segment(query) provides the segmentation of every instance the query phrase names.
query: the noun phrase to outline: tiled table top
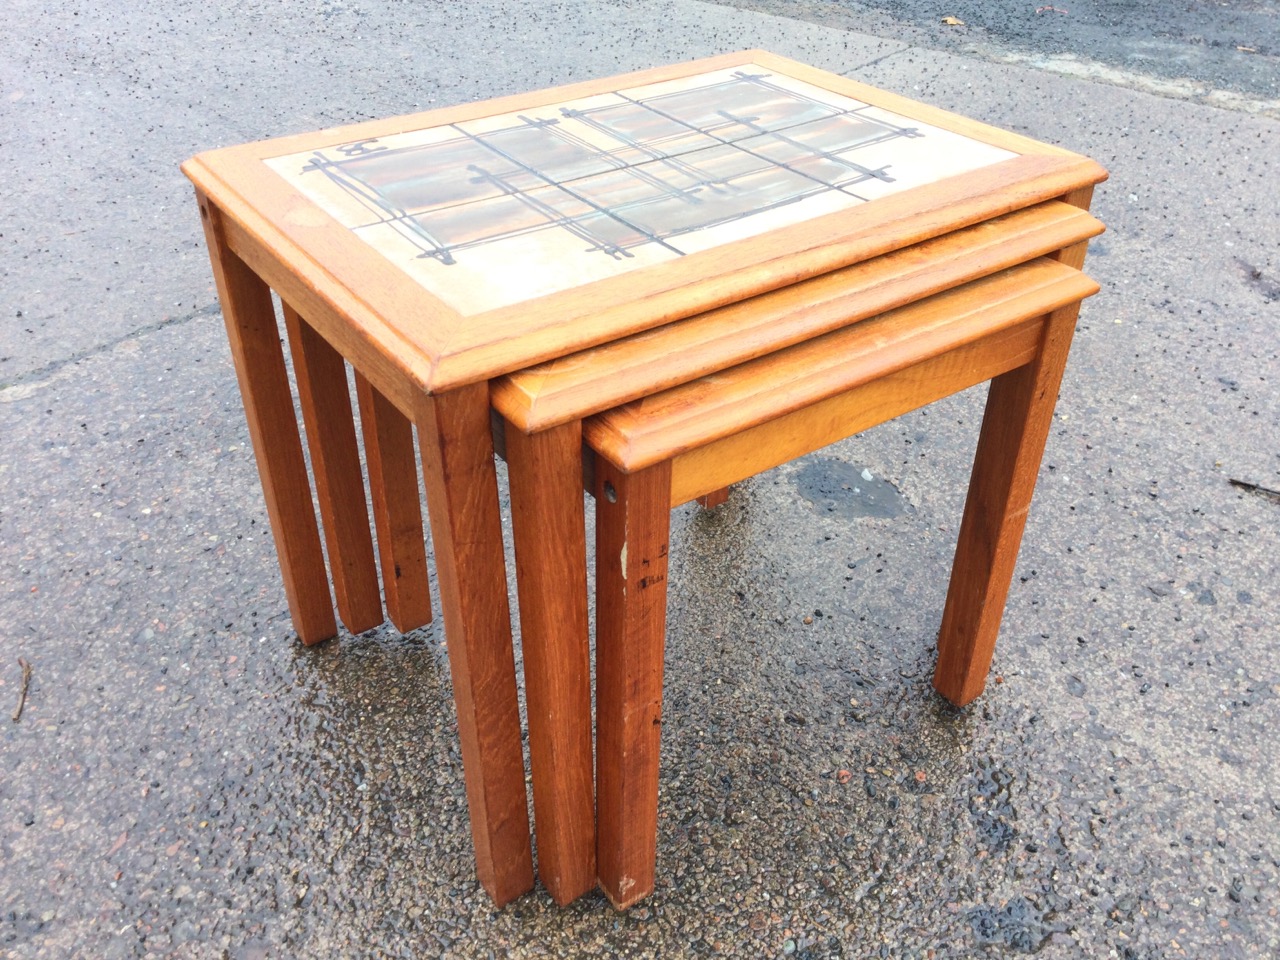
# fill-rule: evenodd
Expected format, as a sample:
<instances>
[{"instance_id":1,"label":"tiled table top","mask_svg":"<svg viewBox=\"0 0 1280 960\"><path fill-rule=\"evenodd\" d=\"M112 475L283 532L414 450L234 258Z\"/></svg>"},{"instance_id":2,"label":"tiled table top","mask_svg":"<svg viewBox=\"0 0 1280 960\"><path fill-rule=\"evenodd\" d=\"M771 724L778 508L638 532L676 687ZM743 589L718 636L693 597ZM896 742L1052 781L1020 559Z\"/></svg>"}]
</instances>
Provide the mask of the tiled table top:
<instances>
[{"instance_id":1,"label":"tiled table top","mask_svg":"<svg viewBox=\"0 0 1280 960\"><path fill-rule=\"evenodd\" d=\"M212 151L187 163L187 173L229 219L229 242L278 289L284 284L321 331L355 328L372 349L431 393L470 383L747 298L1056 196L1105 176L1091 160L760 51L752 51L573 86Z\"/></svg>"},{"instance_id":2,"label":"tiled table top","mask_svg":"<svg viewBox=\"0 0 1280 960\"><path fill-rule=\"evenodd\" d=\"M268 159L267 166L460 314L473 315L698 252L1012 158L1013 152L876 107L752 63L539 107Z\"/></svg>"}]
</instances>

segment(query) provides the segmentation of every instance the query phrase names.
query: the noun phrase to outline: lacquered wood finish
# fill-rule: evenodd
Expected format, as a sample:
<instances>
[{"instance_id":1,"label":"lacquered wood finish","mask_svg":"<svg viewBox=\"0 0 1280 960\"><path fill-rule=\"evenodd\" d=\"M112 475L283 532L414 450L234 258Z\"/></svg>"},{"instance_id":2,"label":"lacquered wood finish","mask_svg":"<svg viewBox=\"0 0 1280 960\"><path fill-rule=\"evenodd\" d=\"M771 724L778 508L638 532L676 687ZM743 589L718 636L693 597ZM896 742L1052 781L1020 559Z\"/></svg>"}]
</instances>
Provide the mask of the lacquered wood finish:
<instances>
[{"instance_id":1,"label":"lacquered wood finish","mask_svg":"<svg viewBox=\"0 0 1280 960\"><path fill-rule=\"evenodd\" d=\"M602 886L617 906L629 906L654 886L659 720L669 508L994 376L940 639L936 689L960 705L978 695L985 680L1079 301L1098 290L1093 281L1057 260L1040 259L592 418L583 430L594 455L597 508L597 611L598 859Z\"/></svg>"},{"instance_id":2,"label":"lacquered wood finish","mask_svg":"<svg viewBox=\"0 0 1280 960\"><path fill-rule=\"evenodd\" d=\"M533 431L604 410L800 342L1037 257L1081 244L1102 231L1102 225L1085 211L1055 200L907 247L801 283L499 378L493 386L493 403L509 421L525 431Z\"/></svg>"},{"instance_id":3,"label":"lacquered wood finish","mask_svg":"<svg viewBox=\"0 0 1280 960\"><path fill-rule=\"evenodd\" d=\"M1062 249L1055 254L1056 260L1076 269L1083 269L1088 245L1088 240L1081 240ZM1073 190L1062 197L1062 202L1084 211L1088 210L1091 203L1094 187L1091 183Z\"/></svg>"},{"instance_id":4,"label":"lacquered wood finish","mask_svg":"<svg viewBox=\"0 0 1280 960\"><path fill-rule=\"evenodd\" d=\"M183 171L222 206L237 229L228 231L230 246L384 391L398 374L433 392L471 383L777 289L880 254L1051 199L1104 178L1106 172L1090 160L758 51L747 52L497 101L212 151L187 162ZM1014 158L843 211L559 293L465 318L446 306L283 181L262 162L271 157L532 107L750 62L1019 154ZM403 410L402 395L388 394Z\"/></svg>"},{"instance_id":5,"label":"lacquered wood finish","mask_svg":"<svg viewBox=\"0 0 1280 960\"><path fill-rule=\"evenodd\" d=\"M308 643L336 631L300 447L279 355L266 332L271 286L358 372L363 394L380 405L369 424L407 417L418 426L480 879L499 905L531 887L532 871L517 702L486 394L494 378L545 363L541 369L494 384L495 403L516 425L507 430L528 665L535 794L544 882L559 901L573 897L590 871L589 808L590 719L584 708L586 623L577 599L579 530L570 514L582 504L570 476L593 473L570 442L582 418L803 343L1043 255L1075 267L1099 224L1080 210L1105 171L1090 160L758 51L750 51L632 75L204 153L183 165L218 224L209 237L295 623ZM266 165L264 160L445 124L453 124L750 63L1016 154L977 169L662 263L492 310L465 315L445 304ZM630 904L652 889L661 690L667 507L683 488L704 495L729 482L730 463L757 464L727 446L737 437L789 451L867 416L810 392L807 407L782 409L721 439L690 433L691 448L626 474L600 457L592 482L603 496L599 536L599 874L614 903ZM906 351L867 383L843 391L865 409L885 414L975 375L1030 360L1040 342L1043 321L1033 317L953 346L949 360ZM1000 468L985 468L983 508L1018 502ZM564 572L574 590L549 596L558 535L572 542ZM396 454L378 453L369 464L386 477L407 473L402 430ZM980 659L983 640L950 645L960 659ZM1021 479L1034 442L1024 442L1014 474ZM704 450L722 458L713 469L693 463ZM1000 552L988 567L998 573L1007 557Z\"/></svg>"},{"instance_id":6,"label":"lacquered wood finish","mask_svg":"<svg viewBox=\"0 0 1280 960\"><path fill-rule=\"evenodd\" d=\"M671 507L683 504L730 481L738 482L807 454L1030 362L1034 358L1042 336L1043 318L1036 317L995 330L982 338L935 357L919 357L911 364L868 381L854 381L850 389L742 431L691 449L672 460Z\"/></svg>"},{"instance_id":7,"label":"lacquered wood finish","mask_svg":"<svg viewBox=\"0 0 1280 960\"><path fill-rule=\"evenodd\" d=\"M288 303L281 304L293 357L294 367L332 579L340 617L352 634L361 633L383 623L383 612L356 434L344 360Z\"/></svg>"},{"instance_id":8,"label":"lacquered wood finish","mask_svg":"<svg viewBox=\"0 0 1280 960\"><path fill-rule=\"evenodd\" d=\"M1036 362L994 379L989 389L983 424L976 453L938 642L939 654L933 682L938 692L957 705L966 705L982 693L989 670L1047 437L1075 325L1077 310L1067 306L1048 318ZM1079 242L1059 252L1055 259L1078 270L1083 267L1088 242ZM1062 200L1081 209L1088 209L1094 188L1090 185L1068 193Z\"/></svg>"},{"instance_id":9,"label":"lacquered wood finish","mask_svg":"<svg viewBox=\"0 0 1280 960\"><path fill-rule=\"evenodd\" d=\"M353 291L331 286L322 297L306 277L295 271L288 262L276 258L252 230L228 218L223 222L228 246L283 299L295 307L344 357L363 376L408 416L412 410L418 395L430 379L430 367L417 346L391 321L375 315ZM251 214L248 218L251 224L266 230L265 224ZM370 281L378 281L378 272L366 277ZM403 304L405 309L413 309L412 302Z\"/></svg>"},{"instance_id":10,"label":"lacquered wood finish","mask_svg":"<svg viewBox=\"0 0 1280 960\"><path fill-rule=\"evenodd\" d=\"M730 487L724 486L696 497L699 504L704 510L713 510L727 501L729 497Z\"/></svg>"},{"instance_id":11,"label":"lacquered wood finish","mask_svg":"<svg viewBox=\"0 0 1280 960\"><path fill-rule=\"evenodd\" d=\"M294 629L304 644L314 644L335 636L337 627L306 468L269 288L227 247L222 212L204 196L198 193L198 203L261 481Z\"/></svg>"},{"instance_id":12,"label":"lacquered wood finish","mask_svg":"<svg viewBox=\"0 0 1280 960\"><path fill-rule=\"evenodd\" d=\"M589 721L591 702L587 583L582 478L580 466L581 425L577 421L530 436L514 429L507 432L506 456L510 467L512 524L514 537L538 852L538 872L544 886L557 902L564 905L596 886L593 741Z\"/></svg>"},{"instance_id":13,"label":"lacquered wood finish","mask_svg":"<svg viewBox=\"0 0 1280 960\"><path fill-rule=\"evenodd\" d=\"M938 641L939 656L934 679L935 688L956 705L965 705L980 695L985 685L1030 504L1076 322L1078 303L1060 308L1049 317L1035 361L996 378L991 384L952 569L952 576Z\"/></svg>"},{"instance_id":14,"label":"lacquered wood finish","mask_svg":"<svg viewBox=\"0 0 1280 960\"><path fill-rule=\"evenodd\" d=\"M411 422L358 371L355 378L378 544L378 551L388 617L402 634L430 623L432 619L429 578Z\"/></svg>"},{"instance_id":15,"label":"lacquered wood finish","mask_svg":"<svg viewBox=\"0 0 1280 960\"><path fill-rule=\"evenodd\" d=\"M784 287L968 225L1058 197L1095 173L1059 156L1023 156L972 173L880 199L845 212L836 221L815 220L695 254L662 265L501 310L468 318L448 344L449 355L439 359L431 381L435 391L474 379L482 370L496 375L645 330ZM783 249L796 251L789 256L778 256ZM555 313L543 315L543 306Z\"/></svg>"},{"instance_id":16,"label":"lacquered wood finish","mask_svg":"<svg viewBox=\"0 0 1280 960\"><path fill-rule=\"evenodd\" d=\"M534 882L520 722L497 489L489 431L490 413L486 386L481 384L437 397L422 397L415 414L432 531L479 879L499 907L532 888Z\"/></svg>"},{"instance_id":17,"label":"lacquered wood finish","mask_svg":"<svg viewBox=\"0 0 1280 960\"><path fill-rule=\"evenodd\" d=\"M584 433L592 449L625 471L638 470L786 414L972 342L1095 293L1098 285L1077 271L1045 258L983 279L796 346L597 415L585 422Z\"/></svg>"},{"instance_id":18,"label":"lacquered wood finish","mask_svg":"<svg viewBox=\"0 0 1280 960\"><path fill-rule=\"evenodd\" d=\"M617 908L627 907L651 893L654 887L664 642L667 588L670 465L666 462L636 473L624 474L602 459L597 464L594 490L597 506L597 596L596 619L598 869L601 888Z\"/></svg>"}]
</instances>

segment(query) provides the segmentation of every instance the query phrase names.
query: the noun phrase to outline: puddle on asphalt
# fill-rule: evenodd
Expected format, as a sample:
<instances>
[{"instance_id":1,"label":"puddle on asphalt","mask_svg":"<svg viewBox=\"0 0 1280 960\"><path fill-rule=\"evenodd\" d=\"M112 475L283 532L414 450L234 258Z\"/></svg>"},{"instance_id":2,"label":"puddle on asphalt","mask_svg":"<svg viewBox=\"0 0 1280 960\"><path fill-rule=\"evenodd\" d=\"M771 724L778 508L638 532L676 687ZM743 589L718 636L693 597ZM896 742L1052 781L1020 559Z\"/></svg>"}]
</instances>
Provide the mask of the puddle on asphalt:
<instances>
[{"instance_id":1,"label":"puddle on asphalt","mask_svg":"<svg viewBox=\"0 0 1280 960\"><path fill-rule=\"evenodd\" d=\"M797 492L819 512L850 518L860 517L893 518L915 510L889 480L877 476L868 468L830 457L810 456L800 461L791 478Z\"/></svg>"}]
</instances>

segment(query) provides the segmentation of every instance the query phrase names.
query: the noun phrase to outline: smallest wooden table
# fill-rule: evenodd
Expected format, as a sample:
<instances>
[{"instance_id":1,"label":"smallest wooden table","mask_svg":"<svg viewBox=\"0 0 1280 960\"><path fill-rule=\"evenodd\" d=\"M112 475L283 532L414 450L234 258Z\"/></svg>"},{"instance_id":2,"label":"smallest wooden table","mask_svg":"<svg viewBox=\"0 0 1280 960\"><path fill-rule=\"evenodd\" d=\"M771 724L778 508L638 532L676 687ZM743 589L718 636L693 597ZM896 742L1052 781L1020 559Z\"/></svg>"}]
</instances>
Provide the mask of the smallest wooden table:
<instances>
[{"instance_id":1,"label":"smallest wooden table","mask_svg":"<svg viewBox=\"0 0 1280 960\"><path fill-rule=\"evenodd\" d=\"M563 903L595 885L595 828L581 480L581 423L607 395L612 406L816 336L866 313L862 307L821 321L800 283L973 227L1055 200L1083 209L1103 170L1084 157L1000 131L757 50L552 90L213 151L183 166L194 181L295 627L305 643L336 633L333 602L271 296L278 293L290 335L339 612L350 630L366 629L381 616L345 367L355 370L388 614L403 628L428 618L412 439L417 431L437 564L479 877L500 905L533 885L518 706L490 420L490 388L499 377L795 287L794 311L774 325L719 333L734 344L698 362L661 365L589 397L563 393L557 416L539 421L536 386L529 419L507 408L516 524L531 503L549 504L545 540L517 546L540 877ZM917 287L899 285L900 303L923 295ZM1065 239L1028 257L1075 247ZM992 272L1007 250L970 277ZM531 484L548 495L531 501Z\"/></svg>"},{"instance_id":2,"label":"smallest wooden table","mask_svg":"<svg viewBox=\"0 0 1280 960\"><path fill-rule=\"evenodd\" d=\"M596 507L596 691L598 867L602 889L618 907L628 906L653 890L656 834L670 509L988 379L993 382L941 628L935 689L959 706L978 696L985 683L1021 533L1080 301L1098 286L1072 266L1043 257L608 411L584 422ZM518 557L527 544L546 541L545 518L555 516L551 488L523 475L533 464L522 454L510 456L512 486L531 501L515 517ZM507 438L509 452L529 445L512 431ZM531 703L542 674L527 671ZM844 277L847 293L859 287L857 275Z\"/></svg>"}]
</instances>

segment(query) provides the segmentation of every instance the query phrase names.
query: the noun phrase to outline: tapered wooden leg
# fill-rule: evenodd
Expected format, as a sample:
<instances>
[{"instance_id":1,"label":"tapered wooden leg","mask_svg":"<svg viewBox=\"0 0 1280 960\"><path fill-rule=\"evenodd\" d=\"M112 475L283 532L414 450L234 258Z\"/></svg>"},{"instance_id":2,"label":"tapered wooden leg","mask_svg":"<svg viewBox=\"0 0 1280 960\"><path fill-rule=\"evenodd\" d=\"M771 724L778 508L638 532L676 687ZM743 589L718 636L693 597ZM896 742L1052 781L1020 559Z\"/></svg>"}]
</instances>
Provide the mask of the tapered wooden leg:
<instances>
[{"instance_id":1,"label":"tapered wooden leg","mask_svg":"<svg viewBox=\"0 0 1280 960\"><path fill-rule=\"evenodd\" d=\"M294 368L310 453L339 616L354 635L378 626L384 620L360 460L344 362L340 354L286 303L282 306L294 361Z\"/></svg>"},{"instance_id":2,"label":"tapered wooden leg","mask_svg":"<svg viewBox=\"0 0 1280 960\"><path fill-rule=\"evenodd\" d=\"M458 722L479 879L499 907L532 888L534 882L516 680L490 419L487 383L481 383L435 397L423 397L416 414Z\"/></svg>"},{"instance_id":3,"label":"tapered wooden leg","mask_svg":"<svg viewBox=\"0 0 1280 960\"><path fill-rule=\"evenodd\" d=\"M429 623L432 617L428 572L411 422L357 371L355 377L378 542L378 549L388 616L399 632L405 633Z\"/></svg>"},{"instance_id":4,"label":"tapered wooden leg","mask_svg":"<svg viewBox=\"0 0 1280 960\"><path fill-rule=\"evenodd\" d=\"M563 906L596 886L594 782L591 712L591 686L582 472L581 422L575 421L531 436L510 425L505 429L526 689L539 876L554 899Z\"/></svg>"},{"instance_id":5,"label":"tapered wooden leg","mask_svg":"<svg viewBox=\"0 0 1280 960\"><path fill-rule=\"evenodd\" d=\"M270 291L263 281L227 247L218 209L198 191L197 198L254 450L294 628L305 645L317 643L336 635L337 630L322 549Z\"/></svg>"},{"instance_id":6,"label":"tapered wooden leg","mask_svg":"<svg viewBox=\"0 0 1280 960\"><path fill-rule=\"evenodd\" d=\"M597 600L596 619L598 871L601 888L618 909L627 907L653 892L656 855L658 783L667 581L671 470L669 461L626 476L598 457L594 476L597 507Z\"/></svg>"},{"instance_id":7,"label":"tapered wooden leg","mask_svg":"<svg viewBox=\"0 0 1280 960\"><path fill-rule=\"evenodd\" d=\"M981 694L989 670L1009 588L1079 308L1078 302L1049 315L1040 352L1035 361L992 379L956 550L951 580L938 640L939 654L934 680L936 690L957 705L965 705Z\"/></svg>"}]
</instances>

